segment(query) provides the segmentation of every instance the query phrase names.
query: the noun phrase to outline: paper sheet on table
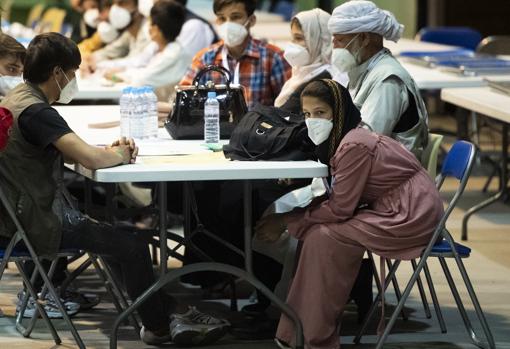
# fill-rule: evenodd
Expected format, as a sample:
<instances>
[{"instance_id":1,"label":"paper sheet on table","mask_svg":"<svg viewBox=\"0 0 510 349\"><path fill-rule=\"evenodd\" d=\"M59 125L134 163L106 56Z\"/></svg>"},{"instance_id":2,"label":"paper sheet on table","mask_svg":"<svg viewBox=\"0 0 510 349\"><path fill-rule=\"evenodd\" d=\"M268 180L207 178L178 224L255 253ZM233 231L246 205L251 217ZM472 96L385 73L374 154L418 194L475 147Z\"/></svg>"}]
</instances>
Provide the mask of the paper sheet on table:
<instances>
[{"instance_id":1,"label":"paper sheet on table","mask_svg":"<svg viewBox=\"0 0 510 349\"><path fill-rule=\"evenodd\" d=\"M139 156L160 156L179 155L202 154L206 154L212 152L198 143L194 142L170 141L160 141L151 143L141 142L138 144L139 148Z\"/></svg>"},{"instance_id":2,"label":"paper sheet on table","mask_svg":"<svg viewBox=\"0 0 510 349\"><path fill-rule=\"evenodd\" d=\"M138 157L137 162L150 165L152 164L156 165L163 164L190 164L195 163L199 164L221 162L230 161L229 159L225 158L223 152L208 152L204 154L181 155L173 156L148 156Z\"/></svg>"}]
</instances>

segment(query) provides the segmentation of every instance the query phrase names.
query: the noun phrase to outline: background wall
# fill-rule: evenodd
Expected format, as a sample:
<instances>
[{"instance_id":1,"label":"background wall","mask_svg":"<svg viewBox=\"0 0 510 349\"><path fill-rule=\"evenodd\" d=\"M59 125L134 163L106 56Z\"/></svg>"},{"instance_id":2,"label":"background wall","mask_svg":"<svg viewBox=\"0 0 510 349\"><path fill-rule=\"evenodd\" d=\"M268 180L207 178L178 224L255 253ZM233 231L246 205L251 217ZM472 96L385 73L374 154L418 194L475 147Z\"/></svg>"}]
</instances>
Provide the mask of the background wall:
<instances>
[{"instance_id":1,"label":"background wall","mask_svg":"<svg viewBox=\"0 0 510 349\"><path fill-rule=\"evenodd\" d=\"M394 13L399 22L405 25L405 29L404 36L411 38L416 34L417 20L417 13L418 9L417 0L373 0L378 6ZM317 7L317 0L297 0L298 10L306 10ZM332 0L334 8L346 1L344 0Z\"/></svg>"}]
</instances>

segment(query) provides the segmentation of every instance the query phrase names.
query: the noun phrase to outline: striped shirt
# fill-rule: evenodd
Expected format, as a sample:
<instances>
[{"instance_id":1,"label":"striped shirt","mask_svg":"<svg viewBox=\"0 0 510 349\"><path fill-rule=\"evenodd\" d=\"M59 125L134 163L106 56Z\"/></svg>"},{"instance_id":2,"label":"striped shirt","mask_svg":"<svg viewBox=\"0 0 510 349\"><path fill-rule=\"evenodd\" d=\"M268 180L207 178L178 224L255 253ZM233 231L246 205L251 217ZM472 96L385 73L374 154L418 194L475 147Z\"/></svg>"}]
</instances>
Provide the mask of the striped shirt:
<instances>
[{"instance_id":1,"label":"striped shirt","mask_svg":"<svg viewBox=\"0 0 510 349\"><path fill-rule=\"evenodd\" d=\"M244 88L246 101L249 108L258 103L266 105L273 105L275 99L279 94L285 82L291 75L291 68L283 57L283 51L274 45L268 44L256 39L251 38L243 54L238 61L237 61L227 53L228 66L231 73L233 82L237 64L239 62L239 82ZM222 57L224 48L223 40L198 52L193 59L192 63L185 77L181 80L180 85L191 85L197 73L207 65L213 65L224 66ZM222 83L224 80L219 73L214 72L205 74L200 80L200 84L204 84L211 79L215 83Z\"/></svg>"}]
</instances>

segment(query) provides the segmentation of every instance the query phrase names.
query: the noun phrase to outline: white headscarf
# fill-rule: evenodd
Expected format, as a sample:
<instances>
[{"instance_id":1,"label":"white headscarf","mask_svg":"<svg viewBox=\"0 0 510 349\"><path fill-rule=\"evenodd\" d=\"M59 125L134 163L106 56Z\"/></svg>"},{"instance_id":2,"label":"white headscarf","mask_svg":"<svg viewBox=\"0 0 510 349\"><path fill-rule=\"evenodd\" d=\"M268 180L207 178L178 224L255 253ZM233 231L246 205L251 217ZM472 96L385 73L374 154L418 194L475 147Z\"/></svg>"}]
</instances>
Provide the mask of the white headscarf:
<instances>
[{"instance_id":1,"label":"white headscarf","mask_svg":"<svg viewBox=\"0 0 510 349\"><path fill-rule=\"evenodd\" d=\"M304 11L296 14L294 18L298 20L304 35L307 48L312 62L306 66L293 68L291 77L284 85L274 104L277 107L282 106L294 92L303 84L313 79L314 77L331 68L330 63L332 48L332 41L330 32L328 30L328 22L330 18L330 14L320 9L316 8L308 11Z\"/></svg>"},{"instance_id":2,"label":"white headscarf","mask_svg":"<svg viewBox=\"0 0 510 349\"><path fill-rule=\"evenodd\" d=\"M329 31L333 34L350 34L366 32L375 33L381 35L386 39L396 42L401 38L404 29L403 25L399 23L391 12L378 8L373 2L364 0L351 0L335 8L328 24Z\"/></svg>"}]
</instances>

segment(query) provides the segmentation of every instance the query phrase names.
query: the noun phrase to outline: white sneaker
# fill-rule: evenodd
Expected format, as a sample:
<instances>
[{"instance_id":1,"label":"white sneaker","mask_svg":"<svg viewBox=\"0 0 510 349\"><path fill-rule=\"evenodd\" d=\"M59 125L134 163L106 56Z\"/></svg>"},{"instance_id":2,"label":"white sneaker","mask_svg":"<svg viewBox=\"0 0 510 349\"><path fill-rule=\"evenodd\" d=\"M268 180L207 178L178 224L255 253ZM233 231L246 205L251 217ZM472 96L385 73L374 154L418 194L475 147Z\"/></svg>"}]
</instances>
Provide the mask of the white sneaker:
<instances>
[{"instance_id":1,"label":"white sneaker","mask_svg":"<svg viewBox=\"0 0 510 349\"><path fill-rule=\"evenodd\" d=\"M170 332L172 337L172 341L176 344L185 346L194 345L209 345L219 340L225 335L230 324L228 321L219 319L199 311L194 307L190 307L187 313L181 314L176 314L172 315L172 320L170 324Z\"/></svg>"},{"instance_id":2,"label":"white sneaker","mask_svg":"<svg viewBox=\"0 0 510 349\"><path fill-rule=\"evenodd\" d=\"M187 321L194 324L205 325L217 325L230 326L230 323L225 319L216 318L211 315L201 312L197 308L193 306L189 306L187 312L180 314L176 313L172 315L172 319L179 318Z\"/></svg>"},{"instance_id":3,"label":"white sneaker","mask_svg":"<svg viewBox=\"0 0 510 349\"><path fill-rule=\"evenodd\" d=\"M49 297L45 297L44 301L43 308L50 319L59 319L63 317L56 303ZM23 316L25 318L31 318L34 316L36 309L35 300L30 296L26 307ZM68 302L63 303L65 308L68 315L71 316L75 315L79 310L79 304ZM17 296L16 311L17 314L19 312L22 304L22 301L25 295L25 291L20 291Z\"/></svg>"},{"instance_id":4,"label":"white sneaker","mask_svg":"<svg viewBox=\"0 0 510 349\"><path fill-rule=\"evenodd\" d=\"M157 345L165 343L171 341L172 337L169 332L167 335L162 336L155 334L153 331L147 330L143 325L140 331L140 337L143 342L149 345Z\"/></svg>"}]
</instances>

